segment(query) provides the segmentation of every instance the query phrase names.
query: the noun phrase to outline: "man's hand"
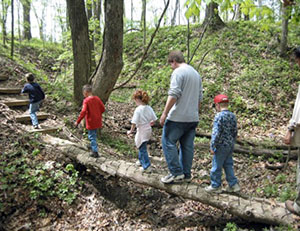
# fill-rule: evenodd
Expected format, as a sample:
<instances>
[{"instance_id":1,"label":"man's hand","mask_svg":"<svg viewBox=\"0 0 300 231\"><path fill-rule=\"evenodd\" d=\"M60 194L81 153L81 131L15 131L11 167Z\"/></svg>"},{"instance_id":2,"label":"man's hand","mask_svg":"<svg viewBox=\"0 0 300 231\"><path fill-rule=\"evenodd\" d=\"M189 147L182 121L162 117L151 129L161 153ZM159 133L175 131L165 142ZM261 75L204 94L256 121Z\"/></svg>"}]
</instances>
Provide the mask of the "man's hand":
<instances>
[{"instance_id":1,"label":"man's hand","mask_svg":"<svg viewBox=\"0 0 300 231\"><path fill-rule=\"evenodd\" d=\"M167 118L167 115L163 113L160 118L160 124L163 128L166 118Z\"/></svg>"},{"instance_id":2,"label":"man's hand","mask_svg":"<svg viewBox=\"0 0 300 231\"><path fill-rule=\"evenodd\" d=\"M212 150L210 150L210 152L213 156L214 155L214 151Z\"/></svg>"},{"instance_id":3,"label":"man's hand","mask_svg":"<svg viewBox=\"0 0 300 231\"><path fill-rule=\"evenodd\" d=\"M285 136L283 140L283 141L286 145L290 145L291 143L292 133L289 129Z\"/></svg>"}]
</instances>

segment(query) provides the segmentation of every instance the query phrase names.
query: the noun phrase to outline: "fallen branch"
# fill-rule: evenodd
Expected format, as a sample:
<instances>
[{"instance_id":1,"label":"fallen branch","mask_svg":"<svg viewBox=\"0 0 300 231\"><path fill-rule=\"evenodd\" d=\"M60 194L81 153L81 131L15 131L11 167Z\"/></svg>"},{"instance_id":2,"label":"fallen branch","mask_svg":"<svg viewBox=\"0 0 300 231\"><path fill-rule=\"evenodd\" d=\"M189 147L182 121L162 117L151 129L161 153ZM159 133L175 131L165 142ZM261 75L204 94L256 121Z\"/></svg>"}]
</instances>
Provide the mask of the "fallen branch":
<instances>
[{"instance_id":1,"label":"fallen branch","mask_svg":"<svg viewBox=\"0 0 300 231\"><path fill-rule=\"evenodd\" d=\"M100 153L101 156L97 159L89 157L88 152L80 148L78 144L73 143L69 141L49 136L44 136L43 138L45 142L54 145L70 158L75 161L102 174L115 176L131 180L135 182L162 190L187 199L198 201L202 203L207 204L240 217L248 221L258 222L267 224L278 225L282 224L285 225L291 224L293 225L299 223L299 217L293 215L286 210L284 204L266 199L241 197L236 195L221 193L223 194L210 194L205 192L201 185L193 183L187 183L166 185L160 182L161 175L156 173L144 173L133 163L115 159L111 156L106 157L104 153Z\"/></svg>"}]
</instances>

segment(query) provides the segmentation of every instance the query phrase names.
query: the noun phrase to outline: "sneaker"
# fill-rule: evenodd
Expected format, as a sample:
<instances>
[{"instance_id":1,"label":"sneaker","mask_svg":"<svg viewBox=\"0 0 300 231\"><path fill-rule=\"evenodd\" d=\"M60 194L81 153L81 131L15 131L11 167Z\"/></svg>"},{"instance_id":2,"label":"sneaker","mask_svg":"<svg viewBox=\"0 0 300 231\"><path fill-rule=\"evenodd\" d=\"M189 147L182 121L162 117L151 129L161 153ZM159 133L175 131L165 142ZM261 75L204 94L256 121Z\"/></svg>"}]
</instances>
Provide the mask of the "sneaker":
<instances>
[{"instance_id":1,"label":"sneaker","mask_svg":"<svg viewBox=\"0 0 300 231\"><path fill-rule=\"evenodd\" d=\"M150 172L152 172L152 168L150 165L149 167L145 169L142 167L139 168L143 171L142 172L152 173Z\"/></svg>"},{"instance_id":2,"label":"sneaker","mask_svg":"<svg viewBox=\"0 0 300 231\"><path fill-rule=\"evenodd\" d=\"M98 158L99 157L98 152L92 152L92 154L90 156L94 158Z\"/></svg>"},{"instance_id":3,"label":"sneaker","mask_svg":"<svg viewBox=\"0 0 300 231\"><path fill-rule=\"evenodd\" d=\"M173 183L174 181L174 183L179 182L183 182L184 178L184 174L179 175L175 176L174 176L171 174L170 174L166 176L161 178L161 182L165 184Z\"/></svg>"},{"instance_id":4,"label":"sneaker","mask_svg":"<svg viewBox=\"0 0 300 231\"><path fill-rule=\"evenodd\" d=\"M139 160L138 159L135 163L136 166L142 166Z\"/></svg>"},{"instance_id":5,"label":"sneaker","mask_svg":"<svg viewBox=\"0 0 300 231\"><path fill-rule=\"evenodd\" d=\"M39 125L33 125L33 128L36 129L40 129Z\"/></svg>"},{"instance_id":6,"label":"sneaker","mask_svg":"<svg viewBox=\"0 0 300 231\"><path fill-rule=\"evenodd\" d=\"M189 183L192 181L192 177L184 177L184 182Z\"/></svg>"},{"instance_id":7,"label":"sneaker","mask_svg":"<svg viewBox=\"0 0 300 231\"><path fill-rule=\"evenodd\" d=\"M215 188L210 185L210 186L205 187L205 191L208 193L221 193L222 192L222 188L221 187Z\"/></svg>"},{"instance_id":8,"label":"sneaker","mask_svg":"<svg viewBox=\"0 0 300 231\"><path fill-rule=\"evenodd\" d=\"M300 213L295 210L294 203L293 201L287 200L285 203L286 209L290 212L296 215L300 216Z\"/></svg>"},{"instance_id":9,"label":"sneaker","mask_svg":"<svg viewBox=\"0 0 300 231\"><path fill-rule=\"evenodd\" d=\"M241 189L238 183L235 184L235 185L231 187L229 185L226 189L226 192L232 193L235 192L239 192Z\"/></svg>"}]
</instances>

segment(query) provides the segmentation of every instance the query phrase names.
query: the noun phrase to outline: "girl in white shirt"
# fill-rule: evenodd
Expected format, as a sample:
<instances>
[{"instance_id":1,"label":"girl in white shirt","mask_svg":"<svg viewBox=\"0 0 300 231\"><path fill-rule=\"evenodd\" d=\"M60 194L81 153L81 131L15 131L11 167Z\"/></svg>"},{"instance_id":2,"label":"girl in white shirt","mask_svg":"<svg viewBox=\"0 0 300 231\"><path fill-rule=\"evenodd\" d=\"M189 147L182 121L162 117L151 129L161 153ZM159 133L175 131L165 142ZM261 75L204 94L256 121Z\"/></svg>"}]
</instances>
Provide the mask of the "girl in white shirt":
<instances>
[{"instance_id":1,"label":"girl in white shirt","mask_svg":"<svg viewBox=\"0 0 300 231\"><path fill-rule=\"evenodd\" d=\"M142 166L143 171L150 171L151 169L149 168L151 164L149 158L147 150L147 142L151 139L152 130L151 126L153 126L157 118L152 108L148 105L150 97L148 95L146 91L138 90L133 94L133 98L136 103L137 107L134 112L131 122L132 124L131 129L126 134L131 135L137 127L137 131L135 137L135 143L139 151L139 156L138 154L139 161L136 163Z\"/></svg>"}]
</instances>

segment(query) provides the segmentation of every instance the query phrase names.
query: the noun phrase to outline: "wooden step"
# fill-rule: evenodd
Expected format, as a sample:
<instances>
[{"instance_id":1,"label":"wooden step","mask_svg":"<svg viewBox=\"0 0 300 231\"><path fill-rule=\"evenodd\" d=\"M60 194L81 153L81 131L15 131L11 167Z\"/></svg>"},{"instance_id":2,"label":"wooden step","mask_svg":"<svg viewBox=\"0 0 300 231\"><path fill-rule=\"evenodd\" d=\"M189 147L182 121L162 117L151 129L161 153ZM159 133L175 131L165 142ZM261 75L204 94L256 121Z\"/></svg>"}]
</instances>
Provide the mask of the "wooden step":
<instances>
[{"instance_id":1,"label":"wooden step","mask_svg":"<svg viewBox=\"0 0 300 231\"><path fill-rule=\"evenodd\" d=\"M33 129L28 131L31 133L35 133L35 132L48 134L56 132L60 130L60 128L58 127L50 127L48 128Z\"/></svg>"},{"instance_id":2,"label":"wooden step","mask_svg":"<svg viewBox=\"0 0 300 231\"><path fill-rule=\"evenodd\" d=\"M0 88L0 93L3 94L20 94L22 89L23 88Z\"/></svg>"},{"instance_id":3,"label":"wooden step","mask_svg":"<svg viewBox=\"0 0 300 231\"><path fill-rule=\"evenodd\" d=\"M3 103L10 107L18 106L22 106L29 105L29 99L23 99L21 100L15 100L3 101Z\"/></svg>"},{"instance_id":4,"label":"wooden step","mask_svg":"<svg viewBox=\"0 0 300 231\"><path fill-rule=\"evenodd\" d=\"M5 81L9 79L9 77L7 76L0 75L0 81Z\"/></svg>"},{"instance_id":5,"label":"wooden step","mask_svg":"<svg viewBox=\"0 0 300 231\"><path fill-rule=\"evenodd\" d=\"M16 121L18 122L22 122L31 121L30 115L28 114L24 115L20 115L15 117ZM45 120L51 115L44 113L41 113L37 114L38 121L39 120Z\"/></svg>"}]
</instances>

